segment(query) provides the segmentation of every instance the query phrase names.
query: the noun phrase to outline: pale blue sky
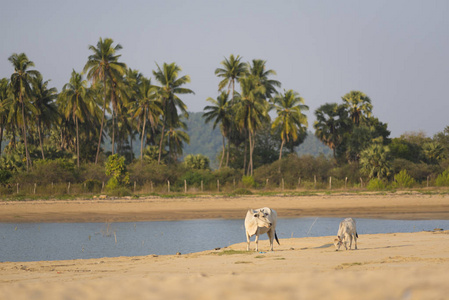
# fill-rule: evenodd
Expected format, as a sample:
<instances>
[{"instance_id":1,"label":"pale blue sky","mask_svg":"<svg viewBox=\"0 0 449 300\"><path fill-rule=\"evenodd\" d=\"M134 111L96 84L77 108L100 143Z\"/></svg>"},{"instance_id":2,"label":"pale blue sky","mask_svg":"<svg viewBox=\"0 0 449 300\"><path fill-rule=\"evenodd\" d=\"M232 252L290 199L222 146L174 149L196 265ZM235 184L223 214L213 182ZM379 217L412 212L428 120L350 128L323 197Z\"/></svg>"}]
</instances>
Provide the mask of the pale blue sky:
<instances>
[{"instance_id":1,"label":"pale blue sky","mask_svg":"<svg viewBox=\"0 0 449 300\"><path fill-rule=\"evenodd\" d=\"M267 66L277 72L275 79L282 83L282 89L292 89L299 92L309 107L309 127L313 132L314 110L326 102L340 102L343 95L352 90L362 90L372 99L375 116L387 124L394 138L408 131L423 131L429 136L442 131L449 123L449 99L447 90L449 83L449 0L359 1L241 1L237 0L217 1L210 0L184 1L68 1L2 0L0 6L0 77L10 77L13 69L7 58L14 53L25 52L36 67L60 91L69 78L72 70L81 71L90 53L87 46L96 44L100 37L109 37L123 46L121 60L133 69L137 69L147 77L151 77L156 64L176 62L182 69L181 75L190 74L192 82L188 86L197 94L183 97L189 111L203 111L208 97L216 97L219 79L213 73L223 59L231 54L240 55L244 60L263 59L267 61Z\"/></svg>"}]
</instances>

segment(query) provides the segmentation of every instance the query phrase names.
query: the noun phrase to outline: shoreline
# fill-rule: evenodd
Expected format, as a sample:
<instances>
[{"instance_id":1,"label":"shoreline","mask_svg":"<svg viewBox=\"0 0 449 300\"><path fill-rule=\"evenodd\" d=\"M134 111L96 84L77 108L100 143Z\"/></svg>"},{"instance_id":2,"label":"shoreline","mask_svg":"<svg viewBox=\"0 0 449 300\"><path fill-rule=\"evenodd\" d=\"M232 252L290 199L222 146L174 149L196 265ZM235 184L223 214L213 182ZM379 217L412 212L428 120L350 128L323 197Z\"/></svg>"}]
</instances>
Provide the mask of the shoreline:
<instances>
[{"instance_id":1,"label":"shoreline","mask_svg":"<svg viewBox=\"0 0 449 300\"><path fill-rule=\"evenodd\" d=\"M259 252L246 251L246 243L233 244L227 248L180 255L159 255L54 261L18 262L0 262L0 298L21 300L32 299L158 299L246 299L251 296L260 299L291 299L359 299L362 292L365 299L446 299L449 292L447 269L449 265L449 231L359 235L358 250L335 250L332 242L333 236L280 239L281 245L276 245L273 252L268 251L268 241L262 239L259 244Z\"/></svg>"},{"instance_id":2,"label":"shoreline","mask_svg":"<svg viewBox=\"0 0 449 300\"><path fill-rule=\"evenodd\" d=\"M344 217L386 219L408 219L412 220L427 219L449 219L449 195L443 194L432 195L420 194L395 194L341 194L298 196L241 196L237 197L205 196L190 198L174 198L148 197L144 199L88 200L43 200L21 201L0 201L0 223L55 223L64 222L68 223L91 222L128 222L151 221L164 221L198 219L239 219L244 217L248 209L267 206L277 210L279 218L316 217Z\"/></svg>"}]
</instances>

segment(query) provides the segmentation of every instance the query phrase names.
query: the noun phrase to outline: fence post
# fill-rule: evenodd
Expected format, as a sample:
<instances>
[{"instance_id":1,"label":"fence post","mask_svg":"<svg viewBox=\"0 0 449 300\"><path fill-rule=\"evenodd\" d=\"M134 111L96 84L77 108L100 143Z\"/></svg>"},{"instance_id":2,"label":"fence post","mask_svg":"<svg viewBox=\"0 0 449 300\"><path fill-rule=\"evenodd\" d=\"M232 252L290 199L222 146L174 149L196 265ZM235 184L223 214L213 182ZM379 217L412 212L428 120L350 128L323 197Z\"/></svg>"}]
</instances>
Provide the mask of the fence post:
<instances>
[{"instance_id":1,"label":"fence post","mask_svg":"<svg viewBox=\"0 0 449 300\"><path fill-rule=\"evenodd\" d=\"M314 188L316 188L316 175L314 175Z\"/></svg>"},{"instance_id":2,"label":"fence post","mask_svg":"<svg viewBox=\"0 0 449 300\"><path fill-rule=\"evenodd\" d=\"M236 182L234 177L233 182L233 188L235 191L236 186Z\"/></svg>"},{"instance_id":3,"label":"fence post","mask_svg":"<svg viewBox=\"0 0 449 300\"><path fill-rule=\"evenodd\" d=\"M34 189L33 193L36 194L36 183L34 183Z\"/></svg>"},{"instance_id":4,"label":"fence post","mask_svg":"<svg viewBox=\"0 0 449 300\"><path fill-rule=\"evenodd\" d=\"M220 192L220 187L219 180L217 180L217 191Z\"/></svg>"},{"instance_id":5,"label":"fence post","mask_svg":"<svg viewBox=\"0 0 449 300\"><path fill-rule=\"evenodd\" d=\"M134 181L134 194L136 191L136 181Z\"/></svg>"},{"instance_id":6,"label":"fence post","mask_svg":"<svg viewBox=\"0 0 449 300\"><path fill-rule=\"evenodd\" d=\"M347 182L348 178L346 176L345 178L345 189L347 189Z\"/></svg>"},{"instance_id":7,"label":"fence post","mask_svg":"<svg viewBox=\"0 0 449 300\"><path fill-rule=\"evenodd\" d=\"M203 192L203 180L201 180L201 192Z\"/></svg>"},{"instance_id":8,"label":"fence post","mask_svg":"<svg viewBox=\"0 0 449 300\"><path fill-rule=\"evenodd\" d=\"M266 180L266 189L268 189L269 181L268 177Z\"/></svg>"},{"instance_id":9,"label":"fence post","mask_svg":"<svg viewBox=\"0 0 449 300\"><path fill-rule=\"evenodd\" d=\"M300 187L301 183L301 177L299 177L298 182L298 189Z\"/></svg>"},{"instance_id":10,"label":"fence post","mask_svg":"<svg viewBox=\"0 0 449 300\"><path fill-rule=\"evenodd\" d=\"M67 191L69 195L70 193L70 187L71 183L69 181Z\"/></svg>"},{"instance_id":11,"label":"fence post","mask_svg":"<svg viewBox=\"0 0 449 300\"><path fill-rule=\"evenodd\" d=\"M330 175L329 180L329 188L332 189L332 178Z\"/></svg>"},{"instance_id":12,"label":"fence post","mask_svg":"<svg viewBox=\"0 0 449 300\"><path fill-rule=\"evenodd\" d=\"M281 188L283 192L284 190L284 180L282 177L281 182Z\"/></svg>"},{"instance_id":13,"label":"fence post","mask_svg":"<svg viewBox=\"0 0 449 300\"><path fill-rule=\"evenodd\" d=\"M427 176L427 187L429 187L429 176Z\"/></svg>"},{"instance_id":14,"label":"fence post","mask_svg":"<svg viewBox=\"0 0 449 300\"><path fill-rule=\"evenodd\" d=\"M185 192L186 194L187 192L187 185L186 180L184 180Z\"/></svg>"},{"instance_id":15,"label":"fence post","mask_svg":"<svg viewBox=\"0 0 449 300\"><path fill-rule=\"evenodd\" d=\"M154 182L150 181L150 185L151 193L153 193L153 183Z\"/></svg>"},{"instance_id":16,"label":"fence post","mask_svg":"<svg viewBox=\"0 0 449 300\"><path fill-rule=\"evenodd\" d=\"M19 183L17 183L17 195L19 192Z\"/></svg>"},{"instance_id":17,"label":"fence post","mask_svg":"<svg viewBox=\"0 0 449 300\"><path fill-rule=\"evenodd\" d=\"M103 192L105 183L104 184L104 180L102 183L102 187L101 192Z\"/></svg>"},{"instance_id":18,"label":"fence post","mask_svg":"<svg viewBox=\"0 0 449 300\"><path fill-rule=\"evenodd\" d=\"M361 188L363 188L363 180L360 176Z\"/></svg>"},{"instance_id":19,"label":"fence post","mask_svg":"<svg viewBox=\"0 0 449 300\"><path fill-rule=\"evenodd\" d=\"M170 192L170 181L168 181L168 192Z\"/></svg>"}]
</instances>

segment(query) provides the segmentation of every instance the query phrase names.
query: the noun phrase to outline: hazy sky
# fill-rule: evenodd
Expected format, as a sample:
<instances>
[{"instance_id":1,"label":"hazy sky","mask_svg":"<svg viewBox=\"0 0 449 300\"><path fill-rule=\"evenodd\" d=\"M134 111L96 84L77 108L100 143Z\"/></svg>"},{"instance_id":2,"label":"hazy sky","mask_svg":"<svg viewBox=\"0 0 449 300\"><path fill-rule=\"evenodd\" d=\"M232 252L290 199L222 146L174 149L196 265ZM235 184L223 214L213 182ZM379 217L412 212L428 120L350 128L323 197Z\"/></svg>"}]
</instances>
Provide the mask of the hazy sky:
<instances>
[{"instance_id":1,"label":"hazy sky","mask_svg":"<svg viewBox=\"0 0 449 300\"><path fill-rule=\"evenodd\" d=\"M121 61L150 78L157 64L176 62L182 69L181 75L191 75L191 82L187 87L195 91L195 95L182 97L189 111L203 111L208 97L216 98L219 80L213 73L222 60L232 54L242 56L244 61L262 59L267 61L267 66L278 73L274 78L282 83L282 89L292 89L301 94L309 108L309 127L313 132L314 111L325 102L341 102L341 96L352 90L358 90L367 94L372 100L374 115L387 124L394 138L408 131L424 131L429 137L449 126L449 0L393 1L261 1L226 0L182 1L89 1L2 0L0 4L0 77L10 77L13 70L8 58L11 54L24 52L48 81L60 91L69 78L72 70L81 71L90 53L88 45L96 45L100 37L108 37L123 45Z\"/></svg>"}]
</instances>

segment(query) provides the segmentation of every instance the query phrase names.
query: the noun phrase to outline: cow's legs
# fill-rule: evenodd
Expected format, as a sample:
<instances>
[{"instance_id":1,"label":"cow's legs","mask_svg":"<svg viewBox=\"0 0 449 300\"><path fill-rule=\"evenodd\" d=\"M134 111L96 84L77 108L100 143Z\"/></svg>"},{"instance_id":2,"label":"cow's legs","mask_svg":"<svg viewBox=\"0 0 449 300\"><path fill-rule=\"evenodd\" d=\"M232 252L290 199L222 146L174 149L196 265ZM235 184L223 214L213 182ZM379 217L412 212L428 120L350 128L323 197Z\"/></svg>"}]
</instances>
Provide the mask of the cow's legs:
<instances>
[{"instance_id":1,"label":"cow's legs","mask_svg":"<svg viewBox=\"0 0 449 300\"><path fill-rule=\"evenodd\" d=\"M257 232L256 235L255 241L256 245L256 249L254 250L258 251L258 246L259 236L259 232Z\"/></svg>"},{"instance_id":2,"label":"cow's legs","mask_svg":"<svg viewBox=\"0 0 449 300\"><path fill-rule=\"evenodd\" d=\"M353 238L352 234L349 234L349 248L351 251L352 247L352 242Z\"/></svg>"},{"instance_id":3,"label":"cow's legs","mask_svg":"<svg viewBox=\"0 0 449 300\"><path fill-rule=\"evenodd\" d=\"M251 250L250 249L250 234L249 236L248 232L246 232L247 242L247 251Z\"/></svg>"},{"instance_id":4,"label":"cow's legs","mask_svg":"<svg viewBox=\"0 0 449 300\"><path fill-rule=\"evenodd\" d=\"M268 237L269 237L270 245L270 250L273 251L273 246L274 236L274 232L271 228L267 233Z\"/></svg>"},{"instance_id":5,"label":"cow's legs","mask_svg":"<svg viewBox=\"0 0 449 300\"><path fill-rule=\"evenodd\" d=\"M355 248L357 251L357 237L358 236L354 235Z\"/></svg>"}]
</instances>

